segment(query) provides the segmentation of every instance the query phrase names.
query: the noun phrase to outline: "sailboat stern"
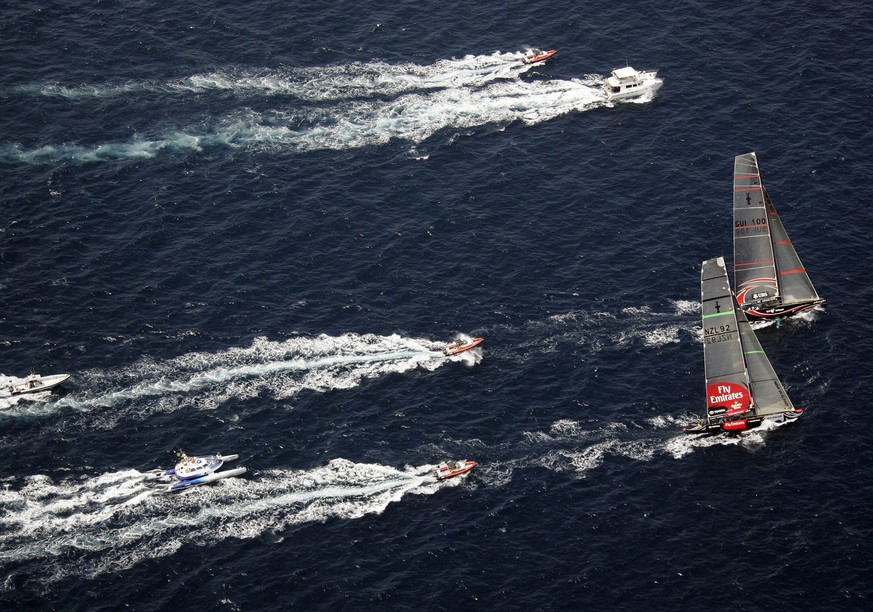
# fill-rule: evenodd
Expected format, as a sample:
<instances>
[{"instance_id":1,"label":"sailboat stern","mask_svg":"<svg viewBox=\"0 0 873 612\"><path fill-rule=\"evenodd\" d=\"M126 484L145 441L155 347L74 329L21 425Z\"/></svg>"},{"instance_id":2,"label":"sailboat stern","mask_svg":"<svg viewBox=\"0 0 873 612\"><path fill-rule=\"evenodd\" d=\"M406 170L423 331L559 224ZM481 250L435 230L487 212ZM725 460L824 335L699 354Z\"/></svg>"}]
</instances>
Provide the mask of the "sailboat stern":
<instances>
[{"instance_id":1,"label":"sailboat stern","mask_svg":"<svg viewBox=\"0 0 873 612\"><path fill-rule=\"evenodd\" d=\"M756 418L740 419L726 422L722 424L722 430L729 432L743 431L760 426L764 419L761 417L754 417Z\"/></svg>"},{"instance_id":2,"label":"sailboat stern","mask_svg":"<svg viewBox=\"0 0 873 612\"><path fill-rule=\"evenodd\" d=\"M819 298L814 300L797 303L787 304L783 303L769 308L765 305L743 305L744 313L749 317L761 319L775 319L787 317L807 311L819 306L823 306L827 304L827 299L823 298Z\"/></svg>"},{"instance_id":3,"label":"sailboat stern","mask_svg":"<svg viewBox=\"0 0 873 612\"><path fill-rule=\"evenodd\" d=\"M763 424L765 421L770 420L776 423L782 423L797 419L803 412L803 408L795 408L794 410L774 415L749 417L749 418L738 419L724 422L721 426L724 431L731 432L745 431L756 428Z\"/></svg>"}]
</instances>

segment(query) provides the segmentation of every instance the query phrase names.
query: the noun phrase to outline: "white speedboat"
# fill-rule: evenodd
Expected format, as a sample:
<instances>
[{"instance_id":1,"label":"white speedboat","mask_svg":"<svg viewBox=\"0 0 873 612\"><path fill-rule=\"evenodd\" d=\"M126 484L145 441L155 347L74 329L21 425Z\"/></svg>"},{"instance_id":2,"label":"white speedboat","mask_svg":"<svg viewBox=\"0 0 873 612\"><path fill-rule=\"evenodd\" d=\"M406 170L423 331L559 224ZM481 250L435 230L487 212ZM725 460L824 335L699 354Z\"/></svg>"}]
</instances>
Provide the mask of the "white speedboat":
<instances>
[{"instance_id":1,"label":"white speedboat","mask_svg":"<svg viewBox=\"0 0 873 612\"><path fill-rule=\"evenodd\" d=\"M179 453L180 460L173 469L164 471L163 475L176 477L179 481L168 486L167 491L178 491L191 487L209 483L217 480L241 475L247 471L245 467L236 468L219 472L224 463L239 459L237 454L224 456L220 454L203 456L189 456L184 453Z\"/></svg>"},{"instance_id":2,"label":"white speedboat","mask_svg":"<svg viewBox=\"0 0 873 612\"><path fill-rule=\"evenodd\" d=\"M62 374L46 376L41 376L37 374L31 374L20 383L10 385L8 388L10 395L18 395L30 393L36 393L49 390L70 378L69 374Z\"/></svg>"},{"instance_id":3,"label":"white speedboat","mask_svg":"<svg viewBox=\"0 0 873 612\"><path fill-rule=\"evenodd\" d=\"M604 93L609 101L631 98L655 91L664 83L657 76L657 71L639 71L629 67L618 68L612 71L611 75L603 85Z\"/></svg>"}]
</instances>

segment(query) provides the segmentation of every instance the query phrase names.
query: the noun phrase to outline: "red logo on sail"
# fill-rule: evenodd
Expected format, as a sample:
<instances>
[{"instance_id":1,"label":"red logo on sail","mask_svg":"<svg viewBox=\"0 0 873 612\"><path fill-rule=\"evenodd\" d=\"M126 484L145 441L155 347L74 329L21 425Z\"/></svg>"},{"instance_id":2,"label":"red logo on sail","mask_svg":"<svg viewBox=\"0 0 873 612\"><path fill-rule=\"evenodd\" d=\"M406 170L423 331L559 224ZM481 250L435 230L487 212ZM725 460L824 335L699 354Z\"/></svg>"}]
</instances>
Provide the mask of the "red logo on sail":
<instances>
[{"instance_id":1,"label":"red logo on sail","mask_svg":"<svg viewBox=\"0 0 873 612\"><path fill-rule=\"evenodd\" d=\"M751 399L748 389L743 384L727 382L716 382L707 386L707 408L709 415L714 416L729 417L741 414L747 411L750 407Z\"/></svg>"},{"instance_id":2,"label":"red logo on sail","mask_svg":"<svg viewBox=\"0 0 873 612\"><path fill-rule=\"evenodd\" d=\"M755 278L743 282L736 295L738 303L742 306L772 299L779 294L778 287L775 279L771 278Z\"/></svg>"}]
</instances>

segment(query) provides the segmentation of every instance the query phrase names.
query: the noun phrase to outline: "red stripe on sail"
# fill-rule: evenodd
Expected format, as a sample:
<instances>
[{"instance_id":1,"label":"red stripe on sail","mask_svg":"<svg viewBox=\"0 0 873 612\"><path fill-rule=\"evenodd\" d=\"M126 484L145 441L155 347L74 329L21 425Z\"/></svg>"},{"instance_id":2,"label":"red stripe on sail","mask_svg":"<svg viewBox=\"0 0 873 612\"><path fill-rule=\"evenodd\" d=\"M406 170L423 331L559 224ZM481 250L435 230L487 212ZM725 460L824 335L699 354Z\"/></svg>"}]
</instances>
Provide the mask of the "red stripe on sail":
<instances>
[{"instance_id":1,"label":"red stripe on sail","mask_svg":"<svg viewBox=\"0 0 873 612\"><path fill-rule=\"evenodd\" d=\"M772 264L774 262L771 260L768 261L749 262L743 263L737 263L736 262L735 267L747 266L758 265L768 264Z\"/></svg>"},{"instance_id":2,"label":"red stripe on sail","mask_svg":"<svg viewBox=\"0 0 873 612\"><path fill-rule=\"evenodd\" d=\"M758 186L744 187L745 188L734 189L735 194L736 193L752 191L758 191L762 188L759 184Z\"/></svg>"},{"instance_id":3,"label":"red stripe on sail","mask_svg":"<svg viewBox=\"0 0 873 612\"><path fill-rule=\"evenodd\" d=\"M786 241L781 241L773 242L773 245L782 245L791 244L790 240L784 240Z\"/></svg>"},{"instance_id":4,"label":"red stripe on sail","mask_svg":"<svg viewBox=\"0 0 873 612\"><path fill-rule=\"evenodd\" d=\"M735 175L734 178L737 179L746 179L759 178L759 177L758 173L754 175Z\"/></svg>"},{"instance_id":5,"label":"red stripe on sail","mask_svg":"<svg viewBox=\"0 0 873 612\"><path fill-rule=\"evenodd\" d=\"M780 275L784 275L800 273L805 273L805 269L797 269L793 270L785 271L780 272Z\"/></svg>"}]
</instances>

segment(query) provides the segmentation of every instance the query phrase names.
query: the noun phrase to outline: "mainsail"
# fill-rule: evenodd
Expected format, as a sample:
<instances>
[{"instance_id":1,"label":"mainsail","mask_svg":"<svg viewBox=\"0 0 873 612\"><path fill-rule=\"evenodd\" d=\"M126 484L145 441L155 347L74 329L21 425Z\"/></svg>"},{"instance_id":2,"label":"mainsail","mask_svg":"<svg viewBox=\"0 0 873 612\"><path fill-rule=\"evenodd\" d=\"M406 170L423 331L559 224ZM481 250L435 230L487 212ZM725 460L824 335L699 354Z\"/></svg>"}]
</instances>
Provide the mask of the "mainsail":
<instances>
[{"instance_id":1,"label":"mainsail","mask_svg":"<svg viewBox=\"0 0 873 612\"><path fill-rule=\"evenodd\" d=\"M779 421L799 416L802 410L794 408L748 321L731 290L723 257L703 261L701 268L701 308L704 342L704 358L706 389L706 421L685 430L696 432L718 430L742 430L758 426L766 417Z\"/></svg>"},{"instance_id":2,"label":"mainsail","mask_svg":"<svg viewBox=\"0 0 873 612\"><path fill-rule=\"evenodd\" d=\"M707 418L713 420L744 413L750 408L751 399L748 373L744 359L737 313L739 309L734 307L734 299L728 282L723 257L704 261L701 268L701 307L704 342L704 360L707 397Z\"/></svg>"},{"instance_id":3,"label":"mainsail","mask_svg":"<svg viewBox=\"0 0 873 612\"><path fill-rule=\"evenodd\" d=\"M762 184L756 156L753 152L735 157L733 190L734 274L738 301L749 315L763 317L789 315L825 302L817 293L786 232L766 189Z\"/></svg>"}]
</instances>

